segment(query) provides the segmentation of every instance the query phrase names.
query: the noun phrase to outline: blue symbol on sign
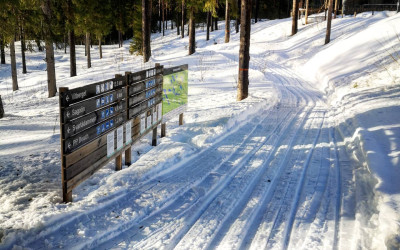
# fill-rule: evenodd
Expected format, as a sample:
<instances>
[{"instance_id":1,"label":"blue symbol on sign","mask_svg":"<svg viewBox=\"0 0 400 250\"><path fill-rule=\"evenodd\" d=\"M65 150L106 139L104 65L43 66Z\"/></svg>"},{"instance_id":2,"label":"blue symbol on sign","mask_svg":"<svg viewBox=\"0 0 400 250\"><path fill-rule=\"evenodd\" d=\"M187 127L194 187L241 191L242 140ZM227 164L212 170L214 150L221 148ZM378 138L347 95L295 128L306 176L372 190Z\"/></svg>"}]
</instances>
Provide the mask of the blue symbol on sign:
<instances>
[{"instance_id":1,"label":"blue symbol on sign","mask_svg":"<svg viewBox=\"0 0 400 250\"><path fill-rule=\"evenodd\" d=\"M109 129L110 127L110 123L108 122L107 121L105 125L106 129Z\"/></svg>"},{"instance_id":2,"label":"blue symbol on sign","mask_svg":"<svg viewBox=\"0 0 400 250\"><path fill-rule=\"evenodd\" d=\"M104 124L102 124L101 127L101 132L104 132L105 130L106 129Z\"/></svg>"},{"instance_id":3,"label":"blue symbol on sign","mask_svg":"<svg viewBox=\"0 0 400 250\"><path fill-rule=\"evenodd\" d=\"M98 85L96 85L96 94L99 94L100 92L100 86Z\"/></svg>"},{"instance_id":4,"label":"blue symbol on sign","mask_svg":"<svg viewBox=\"0 0 400 250\"><path fill-rule=\"evenodd\" d=\"M106 96L106 104L110 103L109 102L109 96Z\"/></svg>"},{"instance_id":5,"label":"blue symbol on sign","mask_svg":"<svg viewBox=\"0 0 400 250\"><path fill-rule=\"evenodd\" d=\"M106 116L107 118L110 114L109 109L107 109L105 110Z\"/></svg>"},{"instance_id":6,"label":"blue symbol on sign","mask_svg":"<svg viewBox=\"0 0 400 250\"><path fill-rule=\"evenodd\" d=\"M105 91L109 90L108 89L108 85L109 84L105 83Z\"/></svg>"},{"instance_id":7,"label":"blue symbol on sign","mask_svg":"<svg viewBox=\"0 0 400 250\"><path fill-rule=\"evenodd\" d=\"M100 99L96 99L96 108L99 108L101 105Z\"/></svg>"},{"instance_id":8,"label":"blue symbol on sign","mask_svg":"<svg viewBox=\"0 0 400 250\"><path fill-rule=\"evenodd\" d=\"M113 127L114 123L113 119L111 120L110 121L110 127Z\"/></svg>"},{"instance_id":9,"label":"blue symbol on sign","mask_svg":"<svg viewBox=\"0 0 400 250\"><path fill-rule=\"evenodd\" d=\"M110 102L113 102L113 94L109 95L109 98Z\"/></svg>"},{"instance_id":10,"label":"blue symbol on sign","mask_svg":"<svg viewBox=\"0 0 400 250\"><path fill-rule=\"evenodd\" d=\"M101 111L101 119L105 119L106 115L106 113L103 109L103 111Z\"/></svg>"},{"instance_id":11,"label":"blue symbol on sign","mask_svg":"<svg viewBox=\"0 0 400 250\"><path fill-rule=\"evenodd\" d=\"M101 127L99 126L95 129L97 129L97 134L98 136L101 132Z\"/></svg>"},{"instance_id":12,"label":"blue symbol on sign","mask_svg":"<svg viewBox=\"0 0 400 250\"><path fill-rule=\"evenodd\" d=\"M101 99L101 104L102 106L105 105L105 98L103 96Z\"/></svg>"},{"instance_id":13,"label":"blue symbol on sign","mask_svg":"<svg viewBox=\"0 0 400 250\"><path fill-rule=\"evenodd\" d=\"M114 112L114 107L110 107L110 114L111 116Z\"/></svg>"}]
</instances>

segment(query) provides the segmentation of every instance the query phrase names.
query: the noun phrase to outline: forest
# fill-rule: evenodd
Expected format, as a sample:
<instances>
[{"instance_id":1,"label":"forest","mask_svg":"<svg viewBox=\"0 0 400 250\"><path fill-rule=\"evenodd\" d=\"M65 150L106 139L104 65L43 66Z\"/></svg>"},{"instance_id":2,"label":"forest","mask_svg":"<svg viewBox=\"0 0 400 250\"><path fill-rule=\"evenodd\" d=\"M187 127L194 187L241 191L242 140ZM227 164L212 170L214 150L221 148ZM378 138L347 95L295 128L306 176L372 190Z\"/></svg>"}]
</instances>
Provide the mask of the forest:
<instances>
[{"instance_id":1,"label":"forest","mask_svg":"<svg viewBox=\"0 0 400 250\"><path fill-rule=\"evenodd\" d=\"M259 19L277 19L289 17L295 8L293 19L297 19L305 13L297 10L306 8L305 16L325 11L325 18L330 4L336 16L339 10L344 10L345 4L352 8L358 7L370 2L366 0L293 0L282 1L278 0L183 0L136 0L132 1L124 0L62 0L58 1L50 0L1 0L0 5L0 32L1 64L6 64L5 48L9 47L10 53L13 84L13 90L18 90L15 56L15 41L21 42L22 65L22 74L27 73L25 56L25 52L31 52L36 48L40 51L46 51L46 56L49 92L49 97L54 96L56 92L54 58L54 45L59 49L64 49L66 55L69 46L70 60L70 77L77 76L76 63L75 44L85 45L85 55L87 59L87 67L91 68L91 57L90 48L96 43L99 47L99 57L102 58L102 44L117 44L121 47L125 39L131 39L129 50L131 54L143 55L145 63L151 55L151 33L158 32L164 34L165 29L176 29L177 36L189 36L189 55L195 52L195 27L200 25L207 27L207 34L218 29L218 20L225 20L226 24L234 22L235 32L239 33L241 9L245 8L249 10L248 14L251 20L256 23ZM230 25L226 25L225 42L229 42ZM372 1L379 4L389 2L393 3L393 0ZM297 25L293 22L292 35L296 33Z\"/></svg>"}]
</instances>

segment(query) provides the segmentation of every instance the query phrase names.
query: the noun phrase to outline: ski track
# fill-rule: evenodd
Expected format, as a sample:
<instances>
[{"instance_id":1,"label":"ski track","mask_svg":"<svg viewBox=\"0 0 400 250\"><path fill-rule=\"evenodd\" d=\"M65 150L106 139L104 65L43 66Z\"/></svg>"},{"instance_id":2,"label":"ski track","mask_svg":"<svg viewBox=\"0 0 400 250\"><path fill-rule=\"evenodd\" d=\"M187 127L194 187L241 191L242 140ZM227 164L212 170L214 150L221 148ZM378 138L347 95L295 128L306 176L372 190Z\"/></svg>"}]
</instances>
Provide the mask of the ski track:
<instances>
[{"instance_id":1,"label":"ski track","mask_svg":"<svg viewBox=\"0 0 400 250\"><path fill-rule=\"evenodd\" d=\"M342 136L336 129L322 94L314 89L297 75L283 66L268 61L268 68L261 70L265 64L264 57L253 55L251 69L262 72L266 80L272 80L281 101L264 112L250 117L247 122L226 133L209 147L193 154L189 158L178 163L175 171L162 172L104 201L101 207L95 207L76 215L72 215L68 221L54 221L38 236L27 237L24 241L26 247L36 249L61 248L65 246L77 249L248 249L339 249L351 244L347 235L354 234L355 207L357 196L350 190L355 190L351 162L347 156ZM70 235L78 234L83 227L85 232L82 238L74 238L77 242L69 242ZM126 208L137 213L133 218L121 218ZM220 54L233 64L237 61L228 55ZM56 239L58 244L49 246L47 239Z\"/></svg>"}]
</instances>

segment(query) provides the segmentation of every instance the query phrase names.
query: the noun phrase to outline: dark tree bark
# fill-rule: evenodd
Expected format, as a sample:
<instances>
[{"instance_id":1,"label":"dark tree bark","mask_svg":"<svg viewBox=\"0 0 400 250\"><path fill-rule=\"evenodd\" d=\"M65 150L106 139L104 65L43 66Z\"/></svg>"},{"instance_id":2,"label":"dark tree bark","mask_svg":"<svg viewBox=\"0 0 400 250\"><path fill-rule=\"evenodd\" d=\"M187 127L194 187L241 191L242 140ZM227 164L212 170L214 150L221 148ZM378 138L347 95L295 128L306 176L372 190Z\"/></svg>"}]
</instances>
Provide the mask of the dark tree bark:
<instances>
[{"instance_id":1,"label":"dark tree bark","mask_svg":"<svg viewBox=\"0 0 400 250\"><path fill-rule=\"evenodd\" d=\"M20 27L20 35L21 49L22 65L22 73L25 74L27 73L26 64L26 60L25 53L26 49L25 42L24 30L22 24Z\"/></svg>"},{"instance_id":2,"label":"dark tree bark","mask_svg":"<svg viewBox=\"0 0 400 250\"><path fill-rule=\"evenodd\" d=\"M13 91L15 91L19 89L18 84L17 74L16 63L15 44L15 39L13 38L10 43L10 50L11 64L12 82L12 87Z\"/></svg>"},{"instance_id":3,"label":"dark tree bark","mask_svg":"<svg viewBox=\"0 0 400 250\"><path fill-rule=\"evenodd\" d=\"M64 54L67 54L67 44L68 46L67 39L67 34L65 34L64 37Z\"/></svg>"},{"instance_id":4,"label":"dark tree bark","mask_svg":"<svg viewBox=\"0 0 400 250\"><path fill-rule=\"evenodd\" d=\"M309 4L309 0L306 0L306 4L305 17L305 24L308 24L308 14Z\"/></svg>"},{"instance_id":5,"label":"dark tree bark","mask_svg":"<svg viewBox=\"0 0 400 250\"><path fill-rule=\"evenodd\" d=\"M210 24L211 32L215 31L214 30L214 18L211 14L211 19Z\"/></svg>"},{"instance_id":6,"label":"dark tree bark","mask_svg":"<svg viewBox=\"0 0 400 250\"><path fill-rule=\"evenodd\" d=\"M162 25L163 23L162 28L162 35L165 36L165 25L166 27L165 22L165 7L164 0L161 0L162 8Z\"/></svg>"},{"instance_id":7,"label":"dark tree bark","mask_svg":"<svg viewBox=\"0 0 400 250\"><path fill-rule=\"evenodd\" d=\"M145 63L148 62L151 56L150 39L150 29L151 21L149 15L150 12L151 14L150 8L150 4L149 0L142 0L142 37L143 43L142 41L143 53L143 58Z\"/></svg>"},{"instance_id":8,"label":"dark tree bark","mask_svg":"<svg viewBox=\"0 0 400 250\"><path fill-rule=\"evenodd\" d=\"M69 32L69 36L70 52L70 76L73 77L77 75L76 65L76 61L75 40L75 34L73 29L72 28Z\"/></svg>"},{"instance_id":9,"label":"dark tree bark","mask_svg":"<svg viewBox=\"0 0 400 250\"><path fill-rule=\"evenodd\" d=\"M54 51L53 44L52 35L50 27L50 24L52 20L52 11L50 6L51 4L51 0L45 0L41 2L41 7L44 14L45 19L46 27L44 31L45 38L46 58L47 67L48 87L49 98L54 97L57 92L56 85L56 77L55 68Z\"/></svg>"},{"instance_id":10,"label":"dark tree bark","mask_svg":"<svg viewBox=\"0 0 400 250\"><path fill-rule=\"evenodd\" d=\"M238 81L237 100L240 101L248 97L249 75L249 71L248 73L249 67L250 55L249 50L250 52L250 42L251 20L251 12L252 0L242 0L241 5L241 17L240 40L239 63Z\"/></svg>"},{"instance_id":11,"label":"dark tree bark","mask_svg":"<svg viewBox=\"0 0 400 250\"><path fill-rule=\"evenodd\" d=\"M210 27L211 17L211 13L209 10L207 13L207 25L206 23L207 27L206 39L208 42L210 35Z\"/></svg>"},{"instance_id":12,"label":"dark tree bark","mask_svg":"<svg viewBox=\"0 0 400 250\"><path fill-rule=\"evenodd\" d=\"M214 20L214 30L218 30L218 17L215 17Z\"/></svg>"},{"instance_id":13,"label":"dark tree bark","mask_svg":"<svg viewBox=\"0 0 400 250\"><path fill-rule=\"evenodd\" d=\"M236 2L238 11L237 14L236 22L235 23L235 28L237 34L239 32L240 18L240 0L237 0Z\"/></svg>"},{"instance_id":14,"label":"dark tree bark","mask_svg":"<svg viewBox=\"0 0 400 250\"><path fill-rule=\"evenodd\" d=\"M181 38L184 38L184 34L185 20L185 0L182 0L182 17L181 32Z\"/></svg>"},{"instance_id":15,"label":"dark tree bark","mask_svg":"<svg viewBox=\"0 0 400 250\"><path fill-rule=\"evenodd\" d=\"M195 25L194 14L194 10L192 6L190 10L189 28L189 55L194 54L196 50L195 45Z\"/></svg>"},{"instance_id":16,"label":"dark tree bark","mask_svg":"<svg viewBox=\"0 0 400 250\"><path fill-rule=\"evenodd\" d=\"M334 19L336 19L337 15L338 4L338 0L335 0L334 16Z\"/></svg>"},{"instance_id":17,"label":"dark tree bark","mask_svg":"<svg viewBox=\"0 0 400 250\"><path fill-rule=\"evenodd\" d=\"M6 64L5 53L5 42L3 38L2 37L1 35L0 37L0 46L1 60L1 64Z\"/></svg>"},{"instance_id":18,"label":"dark tree bark","mask_svg":"<svg viewBox=\"0 0 400 250\"><path fill-rule=\"evenodd\" d=\"M297 33L298 29L298 18L299 4L299 0L293 0L293 5L292 22L292 35L295 35Z\"/></svg>"},{"instance_id":19,"label":"dark tree bark","mask_svg":"<svg viewBox=\"0 0 400 250\"><path fill-rule=\"evenodd\" d=\"M102 53L102 37L99 37L98 42L99 40L99 54L101 60L103 58Z\"/></svg>"},{"instance_id":20,"label":"dark tree bark","mask_svg":"<svg viewBox=\"0 0 400 250\"><path fill-rule=\"evenodd\" d=\"M159 0L158 3L158 9L159 7L158 16L159 20L158 21L159 25L158 30L159 28L159 33L163 32L162 31L162 22L161 7L162 9L161 4L161 0Z\"/></svg>"},{"instance_id":21,"label":"dark tree bark","mask_svg":"<svg viewBox=\"0 0 400 250\"><path fill-rule=\"evenodd\" d=\"M332 15L333 7L333 0L329 0L328 14L327 25L326 36L325 40L325 44L328 44L330 42L331 28Z\"/></svg>"},{"instance_id":22,"label":"dark tree bark","mask_svg":"<svg viewBox=\"0 0 400 250\"><path fill-rule=\"evenodd\" d=\"M230 37L230 7L229 0L226 0L225 18L225 43L229 43Z\"/></svg>"},{"instance_id":23,"label":"dark tree bark","mask_svg":"<svg viewBox=\"0 0 400 250\"><path fill-rule=\"evenodd\" d=\"M255 0L255 23L259 22L258 21L259 6L259 0Z\"/></svg>"},{"instance_id":24,"label":"dark tree bark","mask_svg":"<svg viewBox=\"0 0 400 250\"><path fill-rule=\"evenodd\" d=\"M177 32L177 36L180 36L180 18L179 14L180 16L179 12L176 12L176 24Z\"/></svg>"},{"instance_id":25,"label":"dark tree bark","mask_svg":"<svg viewBox=\"0 0 400 250\"><path fill-rule=\"evenodd\" d=\"M90 44L91 44L90 37L90 33L88 32L86 32L86 43L87 59L87 67L90 68L91 68L91 58L90 47L91 49Z\"/></svg>"}]
</instances>

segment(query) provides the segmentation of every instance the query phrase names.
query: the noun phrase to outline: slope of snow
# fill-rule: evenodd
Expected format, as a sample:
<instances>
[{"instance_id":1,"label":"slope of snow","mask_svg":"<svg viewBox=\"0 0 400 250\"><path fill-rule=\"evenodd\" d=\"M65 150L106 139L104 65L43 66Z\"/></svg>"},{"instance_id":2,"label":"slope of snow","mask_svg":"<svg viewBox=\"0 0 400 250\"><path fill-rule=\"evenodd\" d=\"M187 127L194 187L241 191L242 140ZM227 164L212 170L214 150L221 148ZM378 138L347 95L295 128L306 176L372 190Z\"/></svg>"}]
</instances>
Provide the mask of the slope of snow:
<instances>
[{"instance_id":1,"label":"slope of snow","mask_svg":"<svg viewBox=\"0 0 400 250\"><path fill-rule=\"evenodd\" d=\"M19 76L20 91L11 92L10 65L0 65L0 92L5 106L6 116L0 120L0 249L19 247L52 249L57 248L126 248L131 249L154 248L253 248L321 249L325 248L366 249L398 248L400 244L400 108L400 28L400 16L389 11L374 14L366 13L333 20L331 43L324 46L325 22L317 22L300 28L299 33L290 38L291 19L258 22L252 26L249 98L236 103L236 84L238 64L239 36L233 33L229 44L224 43L224 26L220 23L220 30L211 33L211 41L205 41L205 31L197 30L197 53L187 57L188 38L181 39L168 29L166 37L153 35L152 57L149 63L142 63L142 58L129 55L127 41L123 48L103 46L103 59L93 59L91 70L86 67L83 47L77 46L78 76L70 79L68 55L56 50L57 86L73 88L109 78L127 71L137 71L160 63L166 67L189 63L189 106L185 116L185 126L178 126L175 119L167 125L167 137L159 139L157 147L150 147L150 136L133 147L133 164L116 173L111 162L73 191L73 203L61 204L60 142L58 114L58 97L47 99L46 75L43 52L27 53L28 74ZM99 52L94 46L93 57Z\"/></svg>"}]
</instances>

